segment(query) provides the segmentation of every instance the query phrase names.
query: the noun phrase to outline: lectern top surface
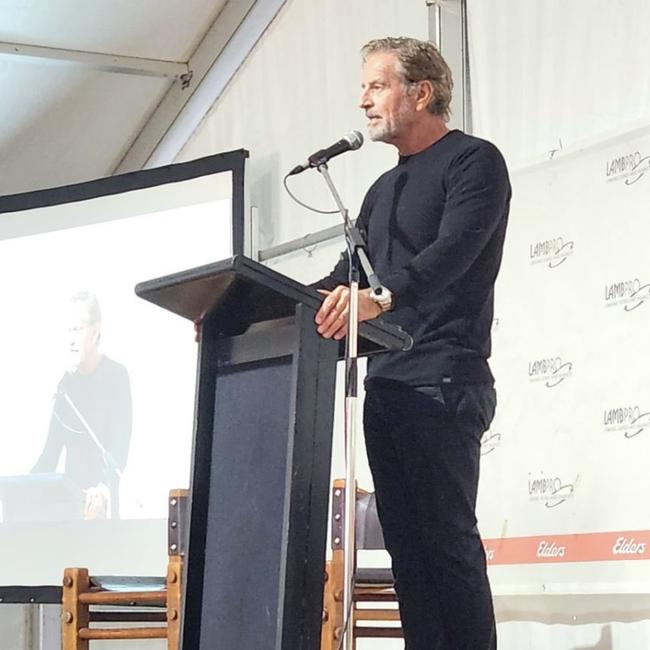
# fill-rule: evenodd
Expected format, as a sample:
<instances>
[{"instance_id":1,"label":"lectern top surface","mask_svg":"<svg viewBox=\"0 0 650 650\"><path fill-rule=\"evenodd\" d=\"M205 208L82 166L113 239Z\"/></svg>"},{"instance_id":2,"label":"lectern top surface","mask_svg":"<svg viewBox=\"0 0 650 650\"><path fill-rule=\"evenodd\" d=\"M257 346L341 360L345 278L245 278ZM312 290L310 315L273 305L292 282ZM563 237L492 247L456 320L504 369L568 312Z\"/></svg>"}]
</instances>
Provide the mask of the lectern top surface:
<instances>
[{"instance_id":1,"label":"lectern top surface","mask_svg":"<svg viewBox=\"0 0 650 650\"><path fill-rule=\"evenodd\" d=\"M235 256L228 259L139 283L134 289L138 296L183 317L193 321L220 310L228 310L227 317L234 321L240 320L250 323L281 318L293 315L296 304L300 303L317 310L323 298L317 291L243 256ZM360 338L369 342L370 346L363 346L362 352L368 353L382 349L409 349L412 344L411 337L400 329L377 320L360 324Z\"/></svg>"}]
</instances>

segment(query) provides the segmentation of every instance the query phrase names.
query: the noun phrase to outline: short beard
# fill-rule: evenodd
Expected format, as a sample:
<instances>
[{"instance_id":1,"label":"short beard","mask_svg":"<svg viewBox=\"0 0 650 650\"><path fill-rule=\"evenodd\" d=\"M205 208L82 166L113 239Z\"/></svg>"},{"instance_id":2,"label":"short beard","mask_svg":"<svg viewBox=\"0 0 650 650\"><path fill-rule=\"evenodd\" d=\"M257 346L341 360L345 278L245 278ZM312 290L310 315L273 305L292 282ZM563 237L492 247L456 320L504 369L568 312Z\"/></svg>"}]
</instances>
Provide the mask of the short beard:
<instances>
[{"instance_id":1,"label":"short beard","mask_svg":"<svg viewBox=\"0 0 650 650\"><path fill-rule=\"evenodd\" d=\"M379 127L368 127L368 134L371 141L378 142L382 142L392 135L392 129L390 125L384 123Z\"/></svg>"},{"instance_id":2,"label":"short beard","mask_svg":"<svg viewBox=\"0 0 650 650\"><path fill-rule=\"evenodd\" d=\"M402 103L390 122L385 121L380 125L373 128L372 126L368 127L368 135L371 140L377 142L389 142L393 140L395 136L408 130L413 121L411 112L406 104Z\"/></svg>"}]
</instances>

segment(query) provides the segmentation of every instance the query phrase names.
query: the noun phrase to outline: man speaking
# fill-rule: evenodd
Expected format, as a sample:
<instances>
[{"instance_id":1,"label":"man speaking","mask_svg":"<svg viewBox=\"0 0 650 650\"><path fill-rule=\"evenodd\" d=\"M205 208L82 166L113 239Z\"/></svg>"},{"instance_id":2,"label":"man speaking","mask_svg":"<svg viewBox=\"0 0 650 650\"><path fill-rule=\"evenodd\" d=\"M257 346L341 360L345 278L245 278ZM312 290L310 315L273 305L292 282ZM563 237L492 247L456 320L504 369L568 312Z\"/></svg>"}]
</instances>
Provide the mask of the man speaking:
<instances>
[{"instance_id":1,"label":"man speaking","mask_svg":"<svg viewBox=\"0 0 650 650\"><path fill-rule=\"evenodd\" d=\"M386 292L377 297L366 287L359 294L359 320L368 320L381 315L386 322L397 324L413 336L415 346L407 352L388 352L370 359L365 383L364 434L386 546L391 556L407 650L493 650L496 646L495 622L484 554L475 516L481 437L490 425L497 402L488 363L493 306L493 288L501 260L510 196L510 185L504 160L493 144L447 127L452 85L450 69L433 44L409 38L387 38L371 41L362 48L363 60L361 106L367 118L370 138L397 147L399 161L370 187L361 208L358 225L367 242L370 260ZM315 319L320 335L340 340L346 333L349 297L347 256L343 256L331 274L316 284L327 295Z\"/></svg>"},{"instance_id":2,"label":"man speaking","mask_svg":"<svg viewBox=\"0 0 650 650\"><path fill-rule=\"evenodd\" d=\"M59 459L65 449L65 477L84 494L76 515L88 519L119 518L119 492L120 476L127 462L132 430L132 402L129 376L126 367L100 352L101 326L101 311L96 295L83 291L72 295L69 307L68 368L59 382L52 412L49 430L43 450L31 473L47 473L56 471Z\"/></svg>"}]
</instances>

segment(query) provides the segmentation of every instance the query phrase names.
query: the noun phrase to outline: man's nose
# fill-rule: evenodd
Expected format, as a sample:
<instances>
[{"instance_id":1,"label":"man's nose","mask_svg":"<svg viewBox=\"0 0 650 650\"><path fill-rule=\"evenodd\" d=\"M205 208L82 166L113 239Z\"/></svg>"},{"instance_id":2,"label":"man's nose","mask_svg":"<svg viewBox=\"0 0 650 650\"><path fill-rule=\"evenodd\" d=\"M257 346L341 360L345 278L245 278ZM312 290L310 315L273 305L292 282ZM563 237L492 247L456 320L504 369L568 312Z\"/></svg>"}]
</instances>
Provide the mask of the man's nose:
<instances>
[{"instance_id":1,"label":"man's nose","mask_svg":"<svg viewBox=\"0 0 650 650\"><path fill-rule=\"evenodd\" d=\"M371 104L371 103L368 92L364 90L361 94L359 100L359 104L360 108L364 109L368 108Z\"/></svg>"}]
</instances>

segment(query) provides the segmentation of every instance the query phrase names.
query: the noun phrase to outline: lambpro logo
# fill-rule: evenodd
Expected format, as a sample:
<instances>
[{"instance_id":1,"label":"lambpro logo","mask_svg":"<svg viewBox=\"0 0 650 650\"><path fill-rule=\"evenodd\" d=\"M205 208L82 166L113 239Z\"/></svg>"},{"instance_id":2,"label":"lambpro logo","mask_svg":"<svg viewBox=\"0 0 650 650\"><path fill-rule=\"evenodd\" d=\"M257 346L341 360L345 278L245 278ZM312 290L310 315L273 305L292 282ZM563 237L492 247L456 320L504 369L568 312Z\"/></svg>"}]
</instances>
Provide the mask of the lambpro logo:
<instances>
[{"instance_id":1,"label":"lambpro logo","mask_svg":"<svg viewBox=\"0 0 650 650\"><path fill-rule=\"evenodd\" d=\"M606 181L609 182L623 181L625 185L629 186L634 184L641 180L650 170L650 155L644 155L638 151L633 152L628 152L610 159L606 161Z\"/></svg>"},{"instance_id":2,"label":"lambpro logo","mask_svg":"<svg viewBox=\"0 0 650 650\"><path fill-rule=\"evenodd\" d=\"M566 239L565 237L558 236L528 244L529 246L529 259L531 265L543 264L548 268L553 269L562 265L574 253L574 241Z\"/></svg>"},{"instance_id":3,"label":"lambpro logo","mask_svg":"<svg viewBox=\"0 0 650 650\"><path fill-rule=\"evenodd\" d=\"M634 278L613 282L605 285L604 295L605 307L611 307L622 306L625 312L629 312L634 311L641 307L645 302L650 301L650 282L644 282L638 278Z\"/></svg>"},{"instance_id":4,"label":"lambpro logo","mask_svg":"<svg viewBox=\"0 0 650 650\"><path fill-rule=\"evenodd\" d=\"M647 429L650 429L650 410L641 408L637 405L630 405L626 406L617 406L605 409L603 413L603 423L605 432L622 433L624 437L628 439L635 438L641 434Z\"/></svg>"},{"instance_id":5,"label":"lambpro logo","mask_svg":"<svg viewBox=\"0 0 650 650\"><path fill-rule=\"evenodd\" d=\"M560 506L573 496L577 485L577 480L572 482L568 481L560 476L547 476L543 471L535 475L529 472L528 481L528 490L529 500L542 502L546 508L554 508Z\"/></svg>"},{"instance_id":6,"label":"lambpro logo","mask_svg":"<svg viewBox=\"0 0 650 650\"><path fill-rule=\"evenodd\" d=\"M528 376L530 382L542 382L546 388L554 388L563 382L571 376L573 371L573 363L559 356L551 356L544 358L529 361L528 366Z\"/></svg>"}]
</instances>

